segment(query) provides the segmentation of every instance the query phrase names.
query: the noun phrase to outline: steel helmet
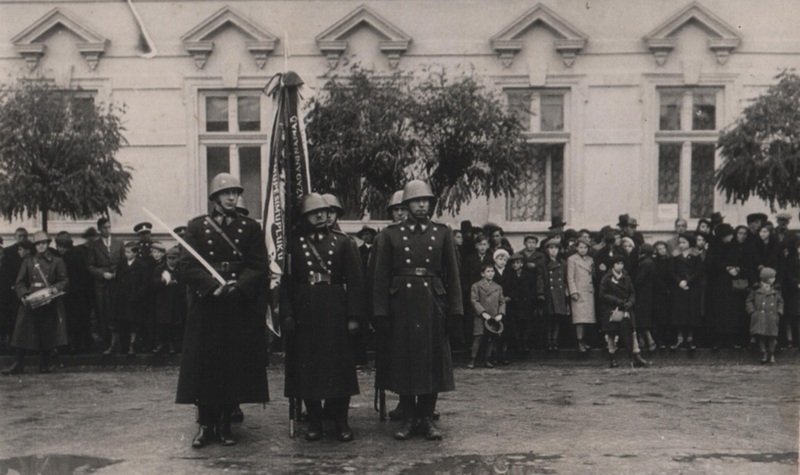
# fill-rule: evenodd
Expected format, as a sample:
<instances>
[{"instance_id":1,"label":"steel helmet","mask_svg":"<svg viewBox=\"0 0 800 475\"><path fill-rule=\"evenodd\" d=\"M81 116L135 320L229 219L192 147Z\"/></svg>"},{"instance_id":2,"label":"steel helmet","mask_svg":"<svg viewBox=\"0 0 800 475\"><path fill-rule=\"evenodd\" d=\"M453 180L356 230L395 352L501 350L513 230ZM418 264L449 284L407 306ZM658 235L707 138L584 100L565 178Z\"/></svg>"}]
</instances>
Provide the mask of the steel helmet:
<instances>
[{"instance_id":1,"label":"steel helmet","mask_svg":"<svg viewBox=\"0 0 800 475\"><path fill-rule=\"evenodd\" d=\"M326 210L330 209L329 203L320 194L312 192L304 195L301 197L300 208L300 214L303 215L322 209Z\"/></svg>"},{"instance_id":2,"label":"steel helmet","mask_svg":"<svg viewBox=\"0 0 800 475\"><path fill-rule=\"evenodd\" d=\"M428 183L421 180L412 180L406 184L403 191L402 202L405 203L412 200L420 198L429 198L434 201L435 197Z\"/></svg>"},{"instance_id":3,"label":"steel helmet","mask_svg":"<svg viewBox=\"0 0 800 475\"><path fill-rule=\"evenodd\" d=\"M397 190L392 196L389 203L386 208L389 212L394 206L403 206L403 198L404 190Z\"/></svg>"},{"instance_id":4,"label":"steel helmet","mask_svg":"<svg viewBox=\"0 0 800 475\"><path fill-rule=\"evenodd\" d=\"M213 178L209 187L209 199L211 199L219 192L230 189L237 189L241 194L244 190L238 178L228 173L220 173Z\"/></svg>"},{"instance_id":5,"label":"steel helmet","mask_svg":"<svg viewBox=\"0 0 800 475\"><path fill-rule=\"evenodd\" d=\"M339 214L344 214L344 210L339 200L335 195L328 193L322 195L322 198L328 203L329 207L334 210Z\"/></svg>"},{"instance_id":6,"label":"steel helmet","mask_svg":"<svg viewBox=\"0 0 800 475\"><path fill-rule=\"evenodd\" d=\"M235 207L236 209L240 214L245 216L249 216L249 210L247 209L243 195L240 195L237 200L236 206Z\"/></svg>"}]
</instances>

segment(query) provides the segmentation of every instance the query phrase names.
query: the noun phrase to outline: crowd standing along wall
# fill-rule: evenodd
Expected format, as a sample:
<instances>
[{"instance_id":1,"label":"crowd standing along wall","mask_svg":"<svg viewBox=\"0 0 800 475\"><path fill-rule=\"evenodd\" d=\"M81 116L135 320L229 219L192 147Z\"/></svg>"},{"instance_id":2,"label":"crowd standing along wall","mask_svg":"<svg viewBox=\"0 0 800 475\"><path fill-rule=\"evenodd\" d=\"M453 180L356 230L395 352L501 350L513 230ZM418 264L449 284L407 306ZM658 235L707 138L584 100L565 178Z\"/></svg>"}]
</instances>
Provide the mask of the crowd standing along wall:
<instances>
[{"instance_id":1,"label":"crowd standing along wall","mask_svg":"<svg viewBox=\"0 0 800 475\"><path fill-rule=\"evenodd\" d=\"M140 47L140 29L129 3L112 0L82 1L0 0L0 73L4 81L41 74L66 87L82 87L100 100L126 103L126 145L117 158L134 169L133 187L121 215L111 216L115 232L132 234L133 225L145 219L141 206L152 208L175 227L206 210L206 182L219 170L241 175L251 211L260 216L272 114L271 100L260 92L270 77L288 67L306 80L305 97L313 95L331 75L345 73L354 62L383 73L441 65L453 71L473 69L489 84L502 90L512 108L530 109L528 137L532 150L523 188L512 198L474 200L458 217L443 216L442 221L498 222L517 244L523 232L546 232L552 217L562 214L569 227L598 229L624 212L638 218L642 231L656 235L670 231L677 216L688 218L692 229L697 219L719 210L730 223L741 223L748 212L767 210L761 201L731 206L713 189L712 172L721 160L713 145L720 131L732 123L751 98L764 91L782 69L800 67L800 3L789 0L704 0L596 1L392 0L200 1L138 0L132 3L153 48L149 55ZM54 220L50 230L81 231L93 222L63 222ZM18 225L39 228L36 219L0 223L0 234L9 235ZM344 230L355 231L363 223L349 222Z\"/></svg>"}]
</instances>

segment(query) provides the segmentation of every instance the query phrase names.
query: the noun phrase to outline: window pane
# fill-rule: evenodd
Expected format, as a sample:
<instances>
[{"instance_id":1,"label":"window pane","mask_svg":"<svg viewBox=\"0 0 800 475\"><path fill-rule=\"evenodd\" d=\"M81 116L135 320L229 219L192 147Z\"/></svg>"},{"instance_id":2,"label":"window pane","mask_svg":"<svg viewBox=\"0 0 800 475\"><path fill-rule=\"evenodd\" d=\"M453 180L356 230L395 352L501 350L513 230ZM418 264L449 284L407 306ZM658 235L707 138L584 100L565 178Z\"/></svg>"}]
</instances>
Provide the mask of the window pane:
<instances>
[{"instance_id":1,"label":"window pane","mask_svg":"<svg viewBox=\"0 0 800 475\"><path fill-rule=\"evenodd\" d=\"M679 202L680 162L681 144L659 144L658 190L658 203L663 204L671 204Z\"/></svg>"},{"instance_id":2,"label":"window pane","mask_svg":"<svg viewBox=\"0 0 800 475\"><path fill-rule=\"evenodd\" d=\"M262 209L261 196L262 183L261 170L261 154L260 147L240 147L239 152L240 176L241 183L245 190L243 195L250 217L254 219L261 219Z\"/></svg>"},{"instance_id":3,"label":"window pane","mask_svg":"<svg viewBox=\"0 0 800 475\"><path fill-rule=\"evenodd\" d=\"M712 130L716 129L716 92L711 89L706 91L695 91L693 94L693 110L692 112L693 122L692 126L693 130Z\"/></svg>"},{"instance_id":4,"label":"window pane","mask_svg":"<svg viewBox=\"0 0 800 475\"><path fill-rule=\"evenodd\" d=\"M214 176L220 173L230 173L229 158L229 147L207 147L207 160L206 167L208 184L210 187L210 183Z\"/></svg>"},{"instance_id":5,"label":"window pane","mask_svg":"<svg viewBox=\"0 0 800 475\"><path fill-rule=\"evenodd\" d=\"M531 109L531 103L532 95L531 91L521 90L507 90L509 107L509 111L516 116L525 131L530 130L531 117L534 115Z\"/></svg>"},{"instance_id":6,"label":"window pane","mask_svg":"<svg viewBox=\"0 0 800 475\"><path fill-rule=\"evenodd\" d=\"M238 117L239 131L260 131L260 105L258 96L252 97L245 96L237 98L238 106Z\"/></svg>"},{"instance_id":7,"label":"window pane","mask_svg":"<svg viewBox=\"0 0 800 475\"><path fill-rule=\"evenodd\" d=\"M551 146L550 154L551 164L551 191L550 195L551 199L551 216L564 216L564 171L563 144L559 144Z\"/></svg>"},{"instance_id":8,"label":"window pane","mask_svg":"<svg viewBox=\"0 0 800 475\"><path fill-rule=\"evenodd\" d=\"M221 131L227 132L229 130L228 119L228 97L206 97L206 131L210 132Z\"/></svg>"},{"instance_id":9,"label":"window pane","mask_svg":"<svg viewBox=\"0 0 800 475\"><path fill-rule=\"evenodd\" d=\"M715 144L692 144L691 173L691 193L690 214L691 218L698 218L709 217L713 211L714 197L714 158Z\"/></svg>"},{"instance_id":10,"label":"window pane","mask_svg":"<svg viewBox=\"0 0 800 475\"><path fill-rule=\"evenodd\" d=\"M681 130L680 113L683 97L683 92L679 91L660 91L660 130Z\"/></svg>"},{"instance_id":11,"label":"window pane","mask_svg":"<svg viewBox=\"0 0 800 475\"><path fill-rule=\"evenodd\" d=\"M540 104L541 121L540 123L541 131L564 131L564 95L542 94Z\"/></svg>"},{"instance_id":12,"label":"window pane","mask_svg":"<svg viewBox=\"0 0 800 475\"><path fill-rule=\"evenodd\" d=\"M563 190L563 144L531 144L529 148L529 152L523 178L516 193L512 196L507 197L507 209L506 213L508 221L546 221L546 199L548 191L546 187L547 180L546 173L546 163L551 156L560 157L553 161L562 163L554 166L553 171L560 166L560 173L553 173L561 178L554 178L554 182L562 182L559 187ZM556 206L563 208L563 199L559 199ZM559 193L563 196L563 191Z\"/></svg>"}]
</instances>

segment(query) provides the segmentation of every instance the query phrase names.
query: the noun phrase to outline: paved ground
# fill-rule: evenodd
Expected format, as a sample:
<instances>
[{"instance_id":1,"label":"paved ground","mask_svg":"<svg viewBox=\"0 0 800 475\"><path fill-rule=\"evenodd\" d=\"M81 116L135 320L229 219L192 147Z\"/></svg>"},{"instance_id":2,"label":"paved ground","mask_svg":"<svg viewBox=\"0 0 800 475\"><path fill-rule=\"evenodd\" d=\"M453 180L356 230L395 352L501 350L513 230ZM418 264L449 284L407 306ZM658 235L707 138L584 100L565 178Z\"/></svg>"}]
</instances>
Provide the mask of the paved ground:
<instances>
[{"instance_id":1,"label":"paved ground","mask_svg":"<svg viewBox=\"0 0 800 475\"><path fill-rule=\"evenodd\" d=\"M798 410L800 406L800 357L787 355L774 366L753 365L748 358L686 360L654 357L656 364L645 370L607 369L599 356L583 362L561 358L557 363L527 362L500 369L456 370L457 391L442 395L439 406L445 439L441 442L391 440L395 422L379 423L372 408L371 371L360 372L362 394L352 400L351 416L357 440L345 445L328 438L315 444L288 437L287 402L282 396L282 370L273 367L268 371L273 403L244 406L246 421L235 429L240 444L229 449L215 444L198 451L188 447L195 430L193 408L172 404L178 371L173 367L78 372L73 370L44 375L31 373L0 379L0 473L97 473L118 474L287 473L310 474L357 473L419 474L572 473L798 474Z\"/></svg>"}]
</instances>

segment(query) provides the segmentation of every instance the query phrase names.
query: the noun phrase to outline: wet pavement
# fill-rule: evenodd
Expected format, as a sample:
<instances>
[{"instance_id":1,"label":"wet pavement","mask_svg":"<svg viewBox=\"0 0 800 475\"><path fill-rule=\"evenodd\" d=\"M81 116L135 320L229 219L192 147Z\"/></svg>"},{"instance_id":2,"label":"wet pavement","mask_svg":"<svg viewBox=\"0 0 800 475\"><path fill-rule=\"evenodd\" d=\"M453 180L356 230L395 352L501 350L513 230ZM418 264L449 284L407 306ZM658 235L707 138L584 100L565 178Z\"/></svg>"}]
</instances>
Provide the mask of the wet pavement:
<instances>
[{"instance_id":1,"label":"wet pavement","mask_svg":"<svg viewBox=\"0 0 800 475\"><path fill-rule=\"evenodd\" d=\"M446 435L442 442L429 442L417 437L403 443L391 439L397 423L379 421L373 407L372 372L366 369L358 374L362 392L351 401L351 422L357 438L343 445L330 436L317 443L305 442L301 423L297 439L288 438L288 404L282 396L284 375L278 367L268 371L272 401L266 405L244 405L245 421L233 429L240 442L231 448L214 444L196 451L188 446L195 432L193 407L173 405L177 371L174 367L156 368L141 367L87 372L61 370L50 375L31 373L0 379L0 473L195 474L215 473L238 474L540 474L632 473L651 474L797 474L800 391L800 358L786 356L773 366L713 359L677 363L666 358L647 369L607 369L601 359L517 363L500 369L456 369L457 392L442 394L438 408L442 415L439 426ZM396 405L396 397L389 395L389 407Z\"/></svg>"}]
</instances>

